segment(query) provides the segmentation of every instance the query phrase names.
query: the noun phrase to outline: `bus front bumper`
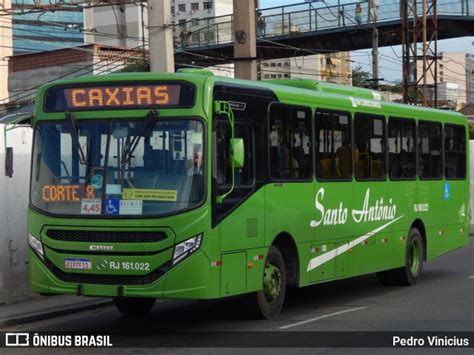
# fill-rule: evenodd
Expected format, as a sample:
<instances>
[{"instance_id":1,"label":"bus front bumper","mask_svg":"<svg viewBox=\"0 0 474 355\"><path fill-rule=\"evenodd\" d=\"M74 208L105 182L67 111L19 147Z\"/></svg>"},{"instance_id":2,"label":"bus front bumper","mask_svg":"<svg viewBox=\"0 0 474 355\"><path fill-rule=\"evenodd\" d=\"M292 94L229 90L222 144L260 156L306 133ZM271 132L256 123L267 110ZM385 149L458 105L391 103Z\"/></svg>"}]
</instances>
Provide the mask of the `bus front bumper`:
<instances>
[{"instance_id":1,"label":"bus front bumper","mask_svg":"<svg viewBox=\"0 0 474 355\"><path fill-rule=\"evenodd\" d=\"M176 265L161 268L152 272L143 279L143 284L128 285L126 275L118 282L101 274L95 274L96 278L93 283L81 282L67 282L61 279L65 273L57 268L47 259L43 260L29 247L29 276L31 288L35 292L45 294L72 294L84 296L103 297L141 297L195 299L206 299L218 297L214 290L219 285L213 285L211 274L211 264L204 252L198 250L194 253ZM88 275L88 281L91 275L83 273L82 275Z\"/></svg>"}]
</instances>

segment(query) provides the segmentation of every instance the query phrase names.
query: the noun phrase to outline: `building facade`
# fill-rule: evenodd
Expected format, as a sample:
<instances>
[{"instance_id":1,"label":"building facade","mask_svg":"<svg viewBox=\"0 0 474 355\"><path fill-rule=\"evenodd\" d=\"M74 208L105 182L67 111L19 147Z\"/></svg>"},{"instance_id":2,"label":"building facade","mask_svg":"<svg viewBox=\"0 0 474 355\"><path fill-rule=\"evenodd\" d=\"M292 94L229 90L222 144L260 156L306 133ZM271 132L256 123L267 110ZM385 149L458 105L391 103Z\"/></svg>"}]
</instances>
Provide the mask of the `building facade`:
<instances>
[{"instance_id":1,"label":"building facade","mask_svg":"<svg viewBox=\"0 0 474 355\"><path fill-rule=\"evenodd\" d=\"M85 42L90 43L138 49L148 48L148 18L147 3L138 3L99 7L84 9L84 25L86 29ZM218 21L230 21L233 8L233 0L170 0L170 8L174 26L174 41L176 49L185 48L193 44L204 43L212 43L219 37L219 32L214 24ZM233 64L227 64L209 68L216 74L223 76L233 76ZM222 19L213 19L221 15ZM228 33L230 37L230 26Z\"/></svg>"},{"instance_id":2,"label":"building facade","mask_svg":"<svg viewBox=\"0 0 474 355\"><path fill-rule=\"evenodd\" d=\"M61 78L76 77L86 75L98 75L115 72L122 69L127 65L141 58L141 52L133 50L94 44L37 53L24 54L11 57L9 61L9 65L8 88L12 97L17 93L22 93L22 102L33 101L36 95L36 90L40 85L53 80Z\"/></svg>"},{"instance_id":3,"label":"building facade","mask_svg":"<svg viewBox=\"0 0 474 355\"><path fill-rule=\"evenodd\" d=\"M0 95L0 105L7 103L9 101L8 86L8 58L13 55L12 21L11 16L2 11L0 7L0 16L2 20L2 26L0 26ZM11 8L11 0L1 0L1 3L5 9Z\"/></svg>"},{"instance_id":4,"label":"building facade","mask_svg":"<svg viewBox=\"0 0 474 355\"><path fill-rule=\"evenodd\" d=\"M310 79L348 85L352 85L352 69L350 52L337 52L331 53L319 54L301 57L296 57L273 60L263 61L260 65L260 76L262 80L269 80L291 78Z\"/></svg>"},{"instance_id":5,"label":"building facade","mask_svg":"<svg viewBox=\"0 0 474 355\"><path fill-rule=\"evenodd\" d=\"M148 47L148 18L147 3L138 3L99 7L84 9L84 27L89 30L86 36L86 42L115 46L134 48L142 46ZM170 0L170 6L174 27L174 36L178 48L180 40L180 34L183 29L190 32L189 42L196 42L200 41L196 36L199 32L203 40L212 40L216 36L214 31L203 31L202 29L209 24L209 18L223 16L229 19L233 10L233 0Z\"/></svg>"},{"instance_id":6,"label":"building facade","mask_svg":"<svg viewBox=\"0 0 474 355\"><path fill-rule=\"evenodd\" d=\"M467 100L467 104L474 104L474 54L466 54L466 86Z\"/></svg>"},{"instance_id":7,"label":"building facade","mask_svg":"<svg viewBox=\"0 0 474 355\"><path fill-rule=\"evenodd\" d=\"M43 5L48 6L52 3L47 0L22 0L21 2L17 1L12 2L12 7L15 11L12 17L13 29L13 54L19 54L60 49L76 46L84 44L84 35L82 31L83 25L83 14L82 7L78 6L62 6L60 10L39 12L29 12L28 9L33 5L40 7Z\"/></svg>"},{"instance_id":8,"label":"building facade","mask_svg":"<svg viewBox=\"0 0 474 355\"><path fill-rule=\"evenodd\" d=\"M474 76L474 55L463 52L440 52L437 65L438 81L437 79L438 92L438 106L450 107L454 109L459 109L465 105L474 102L474 94L473 90ZM427 76L427 84L433 84L435 79L431 76ZM417 71L421 73L422 67L422 61L417 62Z\"/></svg>"}]
</instances>

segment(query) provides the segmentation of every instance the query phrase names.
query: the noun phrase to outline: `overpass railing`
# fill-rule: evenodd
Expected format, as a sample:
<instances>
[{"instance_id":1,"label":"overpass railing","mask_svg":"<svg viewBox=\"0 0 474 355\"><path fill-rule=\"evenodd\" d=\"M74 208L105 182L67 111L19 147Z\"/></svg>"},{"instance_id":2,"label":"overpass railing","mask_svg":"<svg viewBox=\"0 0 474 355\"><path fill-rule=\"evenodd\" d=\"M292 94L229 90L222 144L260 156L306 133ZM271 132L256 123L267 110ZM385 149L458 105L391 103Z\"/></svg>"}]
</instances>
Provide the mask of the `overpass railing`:
<instances>
[{"instance_id":1,"label":"overpass railing","mask_svg":"<svg viewBox=\"0 0 474 355\"><path fill-rule=\"evenodd\" d=\"M366 30L372 26L386 22L400 20L400 1L380 0L380 6L369 8L369 2L361 2L361 12L359 22L355 15L356 2L344 2L340 0L334 5L324 0L315 2L296 4L256 10L265 21L265 27L257 26L257 37L266 40L271 40L276 37L292 35L296 36L308 32L327 30L336 30L347 28L349 33L360 30ZM234 32L233 15L225 15L211 18L195 19L176 25L175 32L175 46L178 51L190 48L197 49L201 47L229 44L234 41ZM438 16L474 16L474 0L438 0ZM420 3L419 5L419 13L422 12Z\"/></svg>"}]
</instances>

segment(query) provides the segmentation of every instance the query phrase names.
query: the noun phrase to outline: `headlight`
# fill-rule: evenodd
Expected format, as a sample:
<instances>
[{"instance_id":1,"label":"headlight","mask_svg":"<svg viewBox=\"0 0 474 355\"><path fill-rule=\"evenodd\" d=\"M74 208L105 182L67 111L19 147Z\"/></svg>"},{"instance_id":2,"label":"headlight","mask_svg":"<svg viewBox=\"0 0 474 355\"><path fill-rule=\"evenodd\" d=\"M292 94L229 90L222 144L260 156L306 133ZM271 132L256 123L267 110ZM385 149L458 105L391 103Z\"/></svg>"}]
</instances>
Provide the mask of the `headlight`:
<instances>
[{"instance_id":1,"label":"headlight","mask_svg":"<svg viewBox=\"0 0 474 355\"><path fill-rule=\"evenodd\" d=\"M44 253L42 245L42 243L32 235L30 234L29 233L28 238L29 244L38 254L41 258L44 258Z\"/></svg>"},{"instance_id":2,"label":"headlight","mask_svg":"<svg viewBox=\"0 0 474 355\"><path fill-rule=\"evenodd\" d=\"M180 243L175 246L173 258L173 265L177 263L185 258L194 252L200 247L202 239L202 234L198 234L200 235L195 236Z\"/></svg>"}]
</instances>

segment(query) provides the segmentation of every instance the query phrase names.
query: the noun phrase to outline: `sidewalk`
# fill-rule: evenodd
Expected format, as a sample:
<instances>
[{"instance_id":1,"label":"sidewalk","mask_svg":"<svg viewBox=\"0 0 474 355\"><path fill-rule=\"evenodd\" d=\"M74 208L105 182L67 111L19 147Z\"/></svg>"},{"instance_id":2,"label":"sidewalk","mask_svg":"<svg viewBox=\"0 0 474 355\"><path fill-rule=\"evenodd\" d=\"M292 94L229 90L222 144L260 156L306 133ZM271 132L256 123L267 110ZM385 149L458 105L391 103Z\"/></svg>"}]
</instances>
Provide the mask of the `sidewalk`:
<instances>
[{"instance_id":1,"label":"sidewalk","mask_svg":"<svg viewBox=\"0 0 474 355\"><path fill-rule=\"evenodd\" d=\"M15 325L47 319L64 315L103 307L112 304L111 298L96 298L67 295L54 295L56 296L43 297L31 300L10 304L0 304L0 328Z\"/></svg>"}]
</instances>

